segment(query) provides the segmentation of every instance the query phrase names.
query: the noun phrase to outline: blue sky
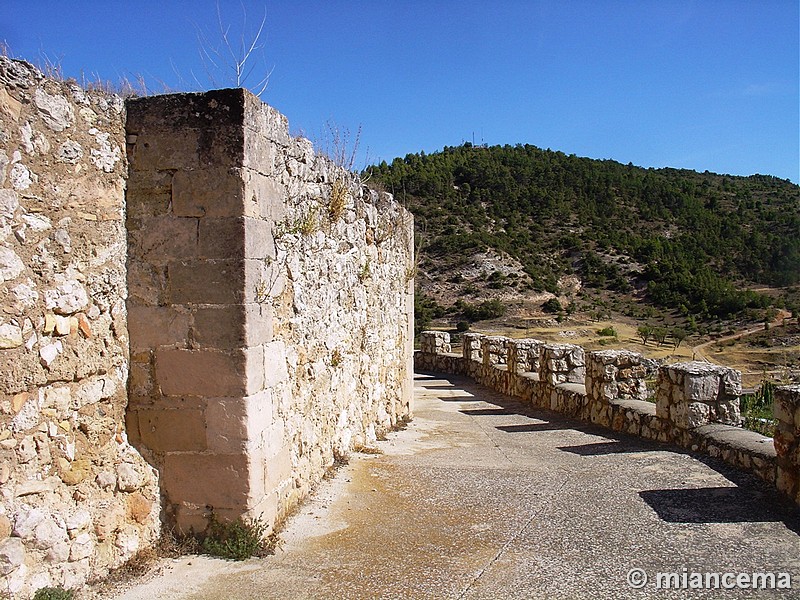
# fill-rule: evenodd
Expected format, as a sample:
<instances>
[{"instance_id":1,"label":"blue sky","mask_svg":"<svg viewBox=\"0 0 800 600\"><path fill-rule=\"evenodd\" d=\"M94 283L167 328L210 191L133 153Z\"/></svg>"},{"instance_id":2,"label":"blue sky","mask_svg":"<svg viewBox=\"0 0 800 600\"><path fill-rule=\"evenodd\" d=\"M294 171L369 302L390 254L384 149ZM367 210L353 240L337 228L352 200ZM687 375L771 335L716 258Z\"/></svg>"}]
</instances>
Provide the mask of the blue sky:
<instances>
[{"instance_id":1,"label":"blue sky","mask_svg":"<svg viewBox=\"0 0 800 600\"><path fill-rule=\"evenodd\" d=\"M256 72L247 83L256 84L259 73L273 72L263 99L287 115L293 132L320 139L329 120L353 133L362 128L358 166L422 150L429 152L466 141L493 144L525 143L593 158L608 158L647 167L673 167L742 175L761 173L799 181L800 145L800 17L798 0L696 0L382 1L291 1L219 0L222 18L234 40L241 38L243 17L245 37L251 36L266 13L263 52L254 56ZM47 58L60 64L66 77L116 80L144 75L151 89L194 89L232 84L218 73L211 82L199 53L198 30L218 41L216 0L2 0L0 38L9 44L12 54L38 63Z\"/></svg>"}]
</instances>

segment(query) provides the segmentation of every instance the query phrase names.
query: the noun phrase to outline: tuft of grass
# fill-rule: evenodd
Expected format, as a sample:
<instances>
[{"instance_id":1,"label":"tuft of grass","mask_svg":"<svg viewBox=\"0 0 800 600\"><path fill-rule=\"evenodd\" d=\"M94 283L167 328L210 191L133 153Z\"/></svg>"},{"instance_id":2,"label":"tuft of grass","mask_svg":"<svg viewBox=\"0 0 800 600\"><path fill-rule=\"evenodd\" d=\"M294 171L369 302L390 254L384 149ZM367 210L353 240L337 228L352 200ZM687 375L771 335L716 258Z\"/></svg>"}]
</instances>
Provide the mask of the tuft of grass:
<instances>
[{"instance_id":1,"label":"tuft of grass","mask_svg":"<svg viewBox=\"0 0 800 600\"><path fill-rule=\"evenodd\" d=\"M234 521L220 522L212 512L202 548L205 553L225 559L241 561L253 557L260 557L269 554L274 544L266 536L268 527L260 518L252 519L240 518Z\"/></svg>"},{"instance_id":2,"label":"tuft of grass","mask_svg":"<svg viewBox=\"0 0 800 600\"><path fill-rule=\"evenodd\" d=\"M347 201L347 187L343 178L338 178L333 181L328 208L328 215L332 223L338 221L344 214Z\"/></svg>"},{"instance_id":3,"label":"tuft of grass","mask_svg":"<svg viewBox=\"0 0 800 600\"><path fill-rule=\"evenodd\" d=\"M62 588L63 587L44 587L36 591L33 597L33 600L73 600L75 591Z\"/></svg>"},{"instance_id":4,"label":"tuft of grass","mask_svg":"<svg viewBox=\"0 0 800 600\"><path fill-rule=\"evenodd\" d=\"M370 264L371 266L371 259L368 257L366 261L362 267L360 272L358 276L360 282L362 283L366 281L370 277L371 271Z\"/></svg>"}]
</instances>

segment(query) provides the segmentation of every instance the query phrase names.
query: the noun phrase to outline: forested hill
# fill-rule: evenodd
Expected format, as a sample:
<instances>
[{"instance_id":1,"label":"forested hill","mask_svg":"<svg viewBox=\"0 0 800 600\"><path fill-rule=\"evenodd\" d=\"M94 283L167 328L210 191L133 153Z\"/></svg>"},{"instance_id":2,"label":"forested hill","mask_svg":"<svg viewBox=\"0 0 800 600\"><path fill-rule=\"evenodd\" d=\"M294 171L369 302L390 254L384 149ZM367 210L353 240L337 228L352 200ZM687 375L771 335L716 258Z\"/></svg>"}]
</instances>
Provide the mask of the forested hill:
<instances>
[{"instance_id":1,"label":"forested hill","mask_svg":"<svg viewBox=\"0 0 800 600\"><path fill-rule=\"evenodd\" d=\"M770 300L744 288L762 285L783 287L800 283L800 187L788 181L761 175L741 177L672 169L646 169L609 160L588 159L527 145L482 147L466 144L431 154L417 153L369 168L373 180L380 183L415 214L418 237L422 237L422 267L441 276L456 270L477 253L491 249L509 254L523 265L527 288L558 293L557 281L564 275L578 275L584 286L627 294L635 293L641 300L701 317L730 317L748 308L766 307Z\"/></svg>"}]
</instances>

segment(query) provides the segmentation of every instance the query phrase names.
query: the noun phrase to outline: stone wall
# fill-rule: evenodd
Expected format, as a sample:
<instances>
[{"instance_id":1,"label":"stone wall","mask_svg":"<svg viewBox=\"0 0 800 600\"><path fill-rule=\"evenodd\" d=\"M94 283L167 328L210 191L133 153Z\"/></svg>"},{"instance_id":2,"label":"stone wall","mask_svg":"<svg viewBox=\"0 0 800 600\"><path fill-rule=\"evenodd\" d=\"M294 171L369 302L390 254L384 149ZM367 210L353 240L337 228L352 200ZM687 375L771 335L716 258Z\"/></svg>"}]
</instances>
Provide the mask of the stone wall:
<instances>
[{"instance_id":1,"label":"stone wall","mask_svg":"<svg viewBox=\"0 0 800 600\"><path fill-rule=\"evenodd\" d=\"M410 214L387 196L367 189L351 174L315 153L307 140L289 137L287 119L242 89L168 96L129 101L46 78L27 63L0 58L0 337L0 596L27 597L48 584L74 588L117 567L157 539L163 519L186 530L203 530L211 513L221 518L256 515L273 527L336 460L411 416L413 380L413 222Z\"/></svg>"},{"instance_id":2,"label":"stone wall","mask_svg":"<svg viewBox=\"0 0 800 600\"><path fill-rule=\"evenodd\" d=\"M614 430L656 441L672 443L692 451L706 453L738 468L752 472L800 503L800 451L800 394L795 387L777 388L775 413L780 422L774 439L735 426L740 421L738 399L741 389L741 375L737 371L706 363L688 362L659 367L655 403L646 401L647 361L642 355L627 351L598 351L586 353L578 346L465 334L461 354L418 352L415 359L417 370L464 375L505 394L517 397L536 407L551 410ZM449 335L442 332L422 332L422 346L443 348L450 345ZM507 362L503 363L503 348L509 348ZM438 346L428 340L434 336L439 340Z\"/></svg>"},{"instance_id":3,"label":"stone wall","mask_svg":"<svg viewBox=\"0 0 800 600\"><path fill-rule=\"evenodd\" d=\"M157 474L128 442L124 422L129 365L126 314L126 252L124 222L124 192L127 165L124 150L124 107L121 98L85 91L75 84L46 79L29 64L0 57L0 294L4 308L0 317L0 595L28 597L35 589L49 585L75 587L122 564L140 548L151 544L160 531Z\"/></svg>"},{"instance_id":4,"label":"stone wall","mask_svg":"<svg viewBox=\"0 0 800 600\"><path fill-rule=\"evenodd\" d=\"M778 423L774 436L777 459L777 487L800 504L800 385L778 387L775 391L774 413Z\"/></svg>"},{"instance_id":5,"label":"stone wall","mask_svg":"<svg viewBox=\"0 0 800 600\"><path fill-rule=\"evenodd\" d=\"M412 397L413 225L411 215L389 197L363 187L356 177L314 152L309 141L289 137L287 119L244 90L224 90L200 94L178 94L129 101L127 128L131 168L128 197L131 370L131 400L128 423L131 438L160 472L167 518L184 530L204 530L210 511L221 517L259 516L272 526L318 481L338 456L374 441L381 431L410 416Z\"/></svg>"}]
</instances>

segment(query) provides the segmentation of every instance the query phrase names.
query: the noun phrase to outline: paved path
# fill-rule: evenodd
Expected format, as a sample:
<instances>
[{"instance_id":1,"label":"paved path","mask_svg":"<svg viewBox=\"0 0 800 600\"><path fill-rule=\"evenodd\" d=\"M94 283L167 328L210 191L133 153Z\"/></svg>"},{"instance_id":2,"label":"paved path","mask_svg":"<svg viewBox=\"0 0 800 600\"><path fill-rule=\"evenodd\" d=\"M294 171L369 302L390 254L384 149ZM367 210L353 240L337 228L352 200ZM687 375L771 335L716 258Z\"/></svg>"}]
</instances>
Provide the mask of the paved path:
<instances>
[{"instance_id":1,"label":"paved path","mask_svg":"<svg viewBox=\"0 0 800 600\"><path fill-rule=\"evenodd\" d=\"M536 411L466 380L418 375L414 422L381 444L384 455L357 455L291 520L276 556L236 564L194 556L169 563L163 574L118 596L127 600L147 599L438 598L454 599L551 598L800 598L800 517L794 509L773 500L775 494L752 479L709 460L700 459L664 446L616 435L546 412ZM656 572L692 573L763 572L791 572L795 589L782 592L656 590ZM630 588L625 578L632 568L643 569L651 580L641 591Z\"/></svg>"}]
</instances>

